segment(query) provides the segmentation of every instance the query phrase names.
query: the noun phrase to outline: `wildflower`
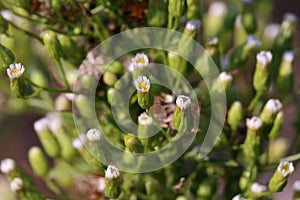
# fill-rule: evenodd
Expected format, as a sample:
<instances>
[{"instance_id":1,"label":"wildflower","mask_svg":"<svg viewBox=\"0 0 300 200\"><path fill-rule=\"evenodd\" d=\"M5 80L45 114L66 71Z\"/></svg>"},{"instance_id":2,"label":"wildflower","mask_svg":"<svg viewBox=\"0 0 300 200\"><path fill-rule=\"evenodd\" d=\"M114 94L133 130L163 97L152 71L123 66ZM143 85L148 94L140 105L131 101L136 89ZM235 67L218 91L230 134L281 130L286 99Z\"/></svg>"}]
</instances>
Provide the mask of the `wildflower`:
<instances>
[{"instance_id":1,"label":"wildflower","mask_svg":"<svg viewBox=\"0 0 300 200\"><path fill-rule=\"evenodd\" d=\"M219 76L219 77L221 81L224 85L225 89L229 87L229 86L232 82L233 78L231 74L224 72L222 72Z\"/></svg>"},{"instance_id":2,"label":"wildflower","mask_svg":"<svg viewBox=\"0 0 300 200\"><path fill-rule=\"evenodd\" d=\"M262 122L260 118L254 116L254 118L253 116L250 120L249 118L247 119L246 120L246 124L247 128L254 131L258 131L262 126Z\"/></svg>"},{"instance_id":3,"label":"wildflower","mask_svg":"<svg viewBox=\"0 0 300 200\"><path fill-rule=\"evenodd\" d=\"M270 99L265 106L266 110L270 111L268 112L276 113L282 109L282 105L280 101L277 99Z\"/></svg>"},{"instance_id":4,"label":"wildflower","mask_svg":"<svg viewBox=\"0 0 300 200\"><path fill-rule=\"evenodd\" d=\"M267 191L267 186L263 185L259 183L256 182L252 184L251 187L251 192L257 194L259 194Z\"/></svg>"},{"instance_id":5,"label":"wildflower","mask_svg":"<svg viewBox=\"0 0 300 200\"><path fill-rule=\"evenodd\" d=\"M146 66L148 66L149 62L149 60L146 54L142 53L139 54L139 53L133 58L132 59L132 63L134 67L142 68Z\"/></svg>"},{"instance_id":6,"label":"wildflower","mask_svg":"<svg viewBox=\"0 0 300 200\"><path fill-rule=\"evenodd\" d=\"M86 135L87 140L91 142L95 142L100 141L101 137L101 132L97 129L92 129L88 130L88 131Z\"/></svg>"},{"instance_id":7,"label":"wildflower","mask_svg":"<svg viewBox=\"0 0 300 200\"><path fill-rule=\"evenodd\" d=\"M189 36L191 37L195 36L201 25L201 21L199 20L191 20L187 22L185 28L184 33Z\"/></svg>"},{"instance_id":8,"label":"wildflower","mask_svg":"<svg viewBox=\"0 0 300 200\"><path fill-rule=\"evenodd\" d=\"M18 178L14 178L12 181L11 180L10 187L13 192L16 192L22 189L23 187L23 183L22 179L17 177Z\"/></svg>"},{"instance_id":9,"label":"wildflower","mask_svg":"<svg viewBox=\"0 0 300 200\"><path fill-rule=\"evenodd\" d=\"M15 162L14 160L10 158L5 158L7 159L3 159L1 162L0 168L2 173L7 174L14 170L15 168Z\"/></svg>"},{"instance_id":10,"label":"wildflower","mask_svg":"<svg viewBox=\"0 0 300 200\"><path fill-rule=\"evenodd\" d=\"M105 170L105 178L110 179L114 179L118 178L120 174L118 168L113 165L109 165L107 168L107 170Z\"/></svg>"},{"instance_id":11,"label":"wildflower","mask_svg":"<svg viewBox=\"0 0 300 200\"><path fill-rule=\"evenodd\" d=\"M146 126L151 125L153 121L152 117L151 117L145 112L143 113L140 115L139 114L138 121L139 125Z\"/></svg>"},{"instance_id":12,"label":"wildflower","mask_svg":"<svg viewBox=\"0 0 300 200\"><path fill-rule=\"evenodd\" d=\"M271 63L272 59L272 53L269 51L262 51L258 53L256 57L258 64L259 62L261 66L264 67L268 66Z\"/></svg>"},{"instance_id":13,"label":"wildflower","mask_svg":"<svg viewBox=\"0 0 300 200\"><path fill-rule=\"evenodd\" d=\"M183 95L179 95L176 100L176 103L177 107L181 110L185 110L190 106L191 102L191 101L190 97Z\"/></svg>"},{"instance_id":14,"label":"wildflower","mask_svg":"<svg viewBox=\"0 0 300 200\"><path fill-rule=\"evenodd\" d=\"M287 182L288 176L292 173L294 172L294 167L292 162L285 161L281 161L277 168L277 169L271 178L269 182L269 187L270 191L275 192L279 192L283 189Z\"/></svg>"},{"instance_id":15,"label":"wildflower","mask_svg":"<svg viewBox=\"0 0 300 200\"><path fill-rule=\"evenodd\" d=\"M114 199L118 198L119 194L120 196L121 190L120 186L121 184L119 178L120 174L118 168L117 168L113 165L109 165L105 171L105 190L104 188L105 195L106 197Z\"/></svg>"},{"instance_id":16,"label":"wildflower","mask_svg":"<svg viewBox=\"0 0 300 200\"><path fill-rule=\"evenodd\" d=\"M135 85L138 92L145 93L149 92L150 87L150 83L149 79L145 76L139 76L135 81Z\"/></svg>"},{"instance_id":17,"label":"wildflower","mask_svg":"<svg viewBox=\"0 0 300 200\"><path fill-rule=\"evenodd\" d=\"M8 75L10 79L16 79L22 76L25 70L24 66L20 63L16 63L18 64L10 64L9 68L7 70L7 75Z\"/></svg>"},{"instance_id":18,"label":"wildflower","mask_svg":"<svg viewBox=\"0 0 300 200\"><path fill-rule=\"evenodd\" d=\"M269 67L272 60L272 56L271 52L267 51L260 51L262 52L258 53L256 57L257 59L256 69L254 75L253 81L253 85L257 92L262 94L264 92L268 89L269 85L270 73Z\"/></svg>"}]
</instances>

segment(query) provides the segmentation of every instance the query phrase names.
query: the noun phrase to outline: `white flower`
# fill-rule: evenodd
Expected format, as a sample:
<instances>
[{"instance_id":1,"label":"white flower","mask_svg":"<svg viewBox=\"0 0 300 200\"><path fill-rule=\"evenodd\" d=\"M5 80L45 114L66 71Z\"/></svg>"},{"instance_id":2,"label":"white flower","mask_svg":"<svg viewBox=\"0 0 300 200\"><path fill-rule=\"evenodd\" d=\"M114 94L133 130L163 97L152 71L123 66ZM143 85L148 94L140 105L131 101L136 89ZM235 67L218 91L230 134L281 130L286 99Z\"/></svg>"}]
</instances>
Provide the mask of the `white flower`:
<instances>
[{"instance_id":1,"label":"white flower","mask_svg":"<svg viewBox=\"0 0 300 200\"><path fill-rule=\"evenodd\" d=\"M18 78L24 73L25 69L24 66L20 63L16 63L18 64L10 64L9 68L7 70L7 74L11 80L12 79Z\"/></svg>"},{"instance_id":2,"label":"white flower","mask_svg":"<svg viewBox=\"0 0 300 200\"><path fill-rule=\"evenodd\" d=\"M294 55L293 51L285 51L283 55L283 59L287 62L292 63L294 60Z\"/></svg>"},{"instance_id":3,"label":"white flower","mask_svg":"<svg viewBox=\"0 0 300 200\"><path fill-rule=\"evenodd\" d=\"M148 65L149 64L149 60L146 54L142 53L140 54L136 54L136 55L133 59L132 57L132 62L134 66L135 67L142 68Z\"/></svg>"},{"instance_id":4,"label":"white flower","mask_svg":"<svg viewBox=\"0 0 300 200\"><path fill-rule=\"evenodd\" d=\"M78 137L73 140L72 145L75 149L82 149L84 146L85 143L86 145L87 139L86 135L82 134L81 133Z\"/></svg>"},{"instance_id":5,"label":"white flower","mask_svg":"<svg viewBox=\"0 0 300 200\"><path fill-rule=\"evenodd\" d=\"M224 83L231 82L233 78L231 74L225 72L221 72L223 73L220 73L219 77L222 82Z\"/></svg>"},{"instance_id":6,"label":"white flower","mask_svg":"<svg viewBox=\"0 0 300 200\"><path fill-rule=\"evenodd\" d=\"M186 29L190 30L188 31L193 31L199 29L201 25L201 21L199 20L191 20L189 21L188 21L186 25Z\"/></svg>"},{"instance_id":7,"label":"white flower","mask_svg":"<svg viewBox=\"0 0 300 200\"><path fill-rule=\"evenodd\" d=\"M259 183L256 182L252 184L251 187L251 192L257 194L263 193L263 192L267 191L267 186L263 185Z\"/></svg>"},{"instance_id":8,"label":"white flower","mask_svg":"<svg viewBox=\"0 0 300 200\"><path fill-rule=\"evenodd\" d=\"M38 134L42 132L43 131L48 129L48 119L46 118L42 118L34 122L34 129Z\"/></svg>"},{"instance_id":9,"label":"white flower","mask_svg":"<svg viewBox=\"0 0 300 200\"><path fill-rule=\"evenodd\" d=\"M23 187L23 183L22 179L17 177L18 178L14 178L11 182L10 185L11 190L14 192L21 190Z\"/></svg>"},{"instance_id":10,"label":"white flower","mask_svg":"<svg viewBox=\"0 0 300 200\"><path fill-rule=\"evenodd\" d=\"M293 189L296 191L300 191L300 180L296 180L298 181L295 181L293 185Z\"/></svg>"},{"instance_id":11,"label":"white flower","mask_svg":"<svg viewBox=\"0 0 300 200\"><path fill-rule=\"evenodd\" d=\"M262 51L258 53L256 57L257 61L258 62L262 64L262 66L266 66L270 64L272 60L272 53L269 51Z\"/></svg>"},{"instance_id":12,"label":"white flower","mask_svg":"<svg viewBox=\"0 0 300 200\"><path fill-rule=\"evenodd\" d=\"M224 17L227 13L227 7L225 3L221 1L216 1L212 3L211 3L209 7L208 14L209 15L211 15L215 17Z\"/></svg>"},{"instance_id":13,"label":"white flower","mask_svg":"<svg viewBox=\"0 0 300 200\"><path fill-rule=\"evenodd\" d=\"M291 162L284 161L280 162L280 163L277 169L277 170L279 173L280 174L284 177L285 177L291 174L292 172L293 174L294 168L293 163Z\"/></svg>"},{"instance_id":14,"label":"white flower","mask_svg":"<svg viewBox=\"0 0 300 200\"><path fill-rule=\"evenodd\" d=\"M149 91L150 87L150 83L149 79L145 76L139 76L135 81L135 86L138 92L140 92L144 93Z\"/></svg>"},{"instance_id":15,"label":"white flower","mask_svg":"<svg viewBox=\"0 0 300 200\"><path fill-rule=\"evenodd\" d=\"M86 135L86 137L88 140L89 141L93 142L100 141L101 137L101 132L97 129L92 129L88 130L88 131Z\"/></svg>"},{"instance_id":16,"label":"white flower","mask_svg":"<svg viewBox=\"0 0 300 200\"><path fill-rule=\"evenodd\" d=\"M261 119L255 116L250 119L249 118L247 119L246 120L246 124L249 129L256 131L260 129L262 125L262 123Z\"/></svg>"},{"instance_id":17,"label":"white flower","mask_svg":"<svg viewBox=\"0 0 300 200\"><path fill-rule=\"evenodd\" d=\"M273 113L277 113L278 112L282 109L282 105L280 101L277 99L272 99L268 100L268 101L265 106L267 110Z\"/></svg>"},{"instance_id":18,"label":"white flower","mask_svg":"<svg viewBox=\"0 0 300 200\"><path fill-rule=\"evenodd\" d=\"M143 126L147 126L152 124L152 121L153 123L152 117L151 117L145 112L141 114L140 114L138 118L138 123Z\"/></svg>"},{"instance_id":19,"label":"white flower","mask_svg":"<svg viewBox=\"0 0 300 200\"><path fill-rule=\"evenodd\" d=\"M179 110L184 110L188 108L190 106L191 102L190 98L187 96L183 95L179 95L176 100L176 105L181 109Z\"/></svg>"},{"instance_id":20,"label":"white flower","mask_svg":"<svg viewBox=\"0 0 300 200\"><path fill-rule=\"evenodd\" d=\"M113 179L118 177L119 175L119 170L113 165L109 165L107 168L107 170L105 170L105 178L109 179Z\"/></svg>"},{"instance_id":21,"label":"white flower","mask_svg":"<svg viewBox=\"0 0 300 200\"><path fill-rule=\"evenodd\" d=\"M15 169L15 162L14 160L10 158L6 158L7 159L3 159L1 162L0 168L2 173L6 174L10 172Z\"/></svg>"},{"instance_id":22,"label":"white flower","mask_svg":"<svg viewBox=\"0 0 300 200\"><path fill-rule=\"evenodd\" d=\"M251 48L256 48L261 46L261 40L252 35L249 35L247 38L246 44Z\"/></svg>"},{"instance_id":23,"label":"white flower","mask_svg":"<svg viewBox=\"0 0 300 200\"><path fill-rule=\"evenodd\" d=\"M247 200L244 198L239 194L235 196L231 199L234 200Z\"/></svg>"}]
</instances>

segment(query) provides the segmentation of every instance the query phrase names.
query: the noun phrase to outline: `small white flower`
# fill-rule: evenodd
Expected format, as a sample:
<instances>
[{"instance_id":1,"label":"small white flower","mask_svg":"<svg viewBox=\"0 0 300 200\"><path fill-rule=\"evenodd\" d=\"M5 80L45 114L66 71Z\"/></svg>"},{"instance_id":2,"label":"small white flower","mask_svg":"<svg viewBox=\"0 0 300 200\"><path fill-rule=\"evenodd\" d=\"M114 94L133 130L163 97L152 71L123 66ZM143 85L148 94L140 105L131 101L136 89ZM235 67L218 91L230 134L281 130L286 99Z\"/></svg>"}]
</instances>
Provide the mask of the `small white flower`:
<instances>
[{"instance_id":1,"label":"small white flower","mask_svg":"<svg viewBox=\"0 0 300 200\"><path fill-rule=\"evenodd\" d=\"M263 193L263 192L267 191L267 186L263 185L259 183L256 182L252 184L251 187L251 192L257 194Z\"/></svg>"},{"instance_id":2,"label":"small white flower","mask_svg":"<svg viewBox=\"0 0 300 200\"><path fill-rule=\"evenodd\" d=\"M82 134L81 133L78 137L73 140L72 145L75 149L82 149L86 143L87 142L87 138L86 135Z\"/></svg>"},{"instance_id":3,"label":"small white flower","mask_svg":"<svg viewBox=\"0 0 300 200\"><path fill-rule=\"evenodd\" d=\"M261 119L255 116L250 119L249 118L247 119L246 120L246 124L249 129L256 131L260 129L262 125L262 123Z\"/></svg>"},{"instance_id":4,"label":"small white flower","mask_svg":"<svg viewBox=\"0 0 300 200\"><path fill-rule=\"evenodd\" d=\"M283 55L283 59L287 62L292 63L294 60L295 55L294 55L293 51L285 51Z\"/></svg>"},{"instance_id":5,"label":"small white flower","mask_svg":"<svg viewBox=\"0 0 300 200\"><path fill-rule=\"evenodd\" d=\"M20 63L16 63L18 64L10 64L9 68L7 70L7 74L11 80L12 79L18 78L24 73L25 69L24 66Z\"/></svg>"},{"instance_id":6,"label":"small white flower","mask_svg":"<svg viewBox=\"0 0 300 200\"><path fill-rule=\"evenodd\" d=\"M186 29L190 30L188 31L193 31L199 29L201 25L201 21L199 20L191 20L189 21L188 21L186 25Z\"/></svg>"},{"instance_id":7,"label":"small white flower","mask_svg":"<svg viewBox=\"0 0 300 200\"><path fill-rule=\"evenodd\" d=\"M93 142L100 141L102 133L101 135L101 132L97 129L92 129L88 130L88 131L86 135L87 140L91 142Z\"/></svg>"},{"instance_id":8,"label":"small white flower","mask_svg":"<svg viewBox=\"0 0 300 200\"><path fill-rule=\"evenodd\" d=\"M148 65L149 64L149 60L146 54L142 53L140 54L136 54L136 55L133 59L132 57L132 62L134 66L135 67L142 68Z\"/></svg>"},{"instance_id":9,"label":"small white flower","mask_svg":"<svg viewBox=\"0 0 300 200\"><path fill-rule=\"evenodd\" d=\"M232 75L228 73L224 72L220 73L219 77L222 82L224 83L231 82L233 79Z\"/></svg>"},{"instance_id":10,"label":"small white flower","mask_svg":"<svg viewBox=\"0 0 300 200\"><path fill-rule=\"evenodd\" d=\"M277 169L279 173L280 174L284 177L285 177L291 174L292 172L293 174L294 168L293 163L291 162L284 161L280 162L280 163Z\"/></svg>"},{"instance_id":11,"label":"small white flower","mask_svg":"<svg viewBox=\"0 0 300 200\"><path fill-rule=\"evenodd\" d=\"M269 51L262 51L258 53L256 57L257 61L258 62L262 64L262 66L266 66L270 64L272 60L272 53Z\"/></svg>"},{"instance_id":12,"label":"small white flower","mask_svg":"<svg viewBox=\"0 0 300 200\"><path fill-rule=\"evenodd\" d=\"M267 110L273 113L277 113L278 112L282 109L282 105L280 101L277 99L272 99L268 100L268 101L265 106Z\"/></svg>"},{"instance_id":13,"label":"small white flower","mask_svg":"<svg viewBox=\"0 0 300 200\"><path fill-rule=\"evenodd\" d=\"M153 117L151 117L145 112L141 114L140 114L138 118L138 123L143 126L147 126L151 125L153 121L152 118Z\"/></svg>"},{"instance_id":14,"label":"small white flower","mask_svg":"<svg viewBox=\"0 0 300 200\"><path fill-rule=\"evenodd\" d=\"M13 170L15 169L15 162L14 160L10 158L5 158L7 159L3 159L1 162L0 168L2 173L7 174Z\"/></svg>"},{"instance_id":15,"label":"small white flower","mask_svg":"<svg viewBox=\"0 0 300 200\"><path fill-rule=\"evenodd\" d=\"M15 178L11 181L10 186L11 190L14 192L21 190L23 187L23 182L21 178Z\"/></svg>"},{"instance_id":16,"label":"small white flower","mask_svg":"<svg viewBox=\"0 0 300 200\"><path fill-rule=\"evenodd\" d=\"M227 7L225 3L221 1L216 1L212 3L211 3L209 7L208 14L209 15L216 17L224 17L227 13Z\"/></svg>"},{"instance_id":17,"label":"small white flower","mask_svg":"<svg viewBox=\"0 0 300 200\"><path fill-rule=\"evenodd\" d=\"M135 81L135 86L138 92L140 92L144 93L149 92L150 87L150 83L149 79L145 76L139 76Z\"/></svg>"},{"instance_id":18,"label":"small white flower","mask_svg":"<svg viewBox=\"0 0 300 200\"><path fill-rule=\"evenodd\" d=\"M107 170L105 170L105 178L109 179L113 179L118 177L119 175L119 170L113 165L109 165L107 168Z\"/></svg>"},{"instance_id":19,"label":"small white flower","mask_svg":"<svg viewBox=\"0 0 300 200\"><path fill-rule=\"evenodd\" d=\"M244 198L239 194L235 196L231 199L234 200L247 200Z\"/></svg>"},{"instance_id":20,"label":"small white flower","mask_svg":"<svg viewBox=\"0 0 300 200\"><path fill-rule=\"evenodd\" d=\"M34 122L34 129L38 134L42 132L43 131L48 129L48 119L46 118L42 118Z\"/></svg>"},{"instance_id":21,"label":"small white flower","mask_svg":"<svg viewBox=\"0 0 300 200\"><path fill-rule=\"evenodd\" d=\"M252 35L250 35L247 37L247 41L246 44L251 48L257 48L261 46L261 40Z\"/></svg>"},{"instance_id":22,"label":"small white flower","mask_svg":"<svg viewBox=\"0 0 300 200\"><path fill-rule=\"evenodd\" d=\"M191 101L190 97L183 95L179 95L176 100L176 105L181 109L179 110L184 110L188 108L190 106L191 102Z\"/></svg>"},{"instance_id":23,"label":"small white flower","mask_svg":"<svg viewBox=\"0 0 300 200\"><path fill-rule=\"evenodd\" d=\"M296 180L298 181L295 181L293 185L293 189L296 191L300 191L300 180Z\"/></svg>"}]
</instances>

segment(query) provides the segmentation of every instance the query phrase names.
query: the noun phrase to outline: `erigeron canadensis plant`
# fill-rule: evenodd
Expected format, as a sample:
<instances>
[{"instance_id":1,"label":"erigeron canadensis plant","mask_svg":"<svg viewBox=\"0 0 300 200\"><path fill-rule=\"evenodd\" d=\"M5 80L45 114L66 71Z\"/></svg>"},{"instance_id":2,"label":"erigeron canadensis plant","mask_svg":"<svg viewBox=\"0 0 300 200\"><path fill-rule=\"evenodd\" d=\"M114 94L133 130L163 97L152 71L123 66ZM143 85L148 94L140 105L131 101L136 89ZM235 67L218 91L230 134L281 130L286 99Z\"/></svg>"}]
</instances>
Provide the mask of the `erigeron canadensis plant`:
<instances>
[{"instance_id":1,"label":"erigeron canadensis plant","mask_svg":"<svg viewBox=\"0 0 300 200\"><path fill-rule=\"evenodd\" d=\"M284 120L285 107L298 101L299 89L294 84L295 75L294 70L297 49L294 41L298 19L293 13L285 13L281 24L271 23L272 0L257 1L247 0L203 2L199 0L116 0L112 1L62 0L41 1L37 0L8 0L0 2L0 48L1 92L6 100L3 113L19 113L34 112L45 115L34 122L33 126L41 145L37 144L28 150L28 158L31 169L23 169L18 162L10 158L3 159L0 166L1 172L9 181L11 190L17 199L26 200L57 199L147 199L151 200L162 199L271 199L275 193L281 192L285 187L291 174L295 171L299 158L300 111L295 117L295 137L290 146L282 136L282 127L290 122ZM209 136L210 120L219 122L220 134ZM158 43L170 44L170 49L143 47L150 44L154 37ZM299 180L294 185L294 199L300 199ZM121 36L117 42L108 42L110 38L124 31L125 42ZM212 107L224 101L225 108L214 114ZM41 190L36 187L35 178L41 179L47 187ZM140 27L151 27L153 37L147 38L147 33ZM198 53L194 41L204 47L205 52ZM261 179L261 175L267 172L274 173L270 178ZM152 155L158 152L158 156L150 160L140 155ZM114 60L110 60L112 52L122 52ZM116 150L107 145L108 141L115 146ZM219 70L215 75L212 66ZM125 34L132 31L132 38ZM100 50L94 47L104 44ZM207 150L204 142L210 143ZM168 159L175 154L177 159ZM224 115L224 122L218 121ZM126 47L131 50L123 52ZM213 100L214 95L219 98Z\"/></svg>"}]
</instances>

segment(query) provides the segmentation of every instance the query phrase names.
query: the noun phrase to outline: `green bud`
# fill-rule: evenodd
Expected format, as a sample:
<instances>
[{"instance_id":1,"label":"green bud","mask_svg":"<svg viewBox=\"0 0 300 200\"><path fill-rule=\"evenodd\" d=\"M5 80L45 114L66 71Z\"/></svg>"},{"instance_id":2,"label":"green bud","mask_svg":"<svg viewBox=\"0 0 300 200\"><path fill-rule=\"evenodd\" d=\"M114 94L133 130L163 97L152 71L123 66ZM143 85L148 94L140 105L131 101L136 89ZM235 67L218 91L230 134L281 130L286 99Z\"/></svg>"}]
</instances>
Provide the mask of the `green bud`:
<instances>
[{"instance_id":1,"label":"green bud","mask_svg":"<svg viewBox=\"0 0 300 200\"><path fill-rule=\"evenodd\" d=\"M199 30L201 23L201 21L199 20L191 20L187 22L183 33L188 36L193 38L194 37L195 37ZM180 41L179 45L181 48L184 47L183 43L185 42ZM186 46L185 48L187 48ZM184 37L183 38L184 40Z\"/></svg>"},{"instance_id":2,"label":"green bud","mask_svg":"<svg viewBox=\"0 0 300 200\"><path fill-rule=\"evenodd\" d=\"M275 163L277 162L285 156L287 152L289 147L289 143L287 139L285 138L278 138L274 140L270 140L269 149L269 162L267 163Z\"/></svg>"},{"instance_id":3,"label":"green bud","mask_svg":"<svg viewBox=\"0 0 300 200\"><path fill-rule=\"evenodd\" d=\"M112 105L112 99L114 98L114 94L116 91L117 90L113 88L109 88L107 91L107 100L110 105Z\"/></svg>"},{"instance_id":4,"label":"green bud","mask_svg":"<svg viewBox=\"0 0 300 200\"><path fill-rule=\"evenodd\" d=\"M113 165L109 165L107 169L106 171L105 169L105 196L108 198L117 199L119 196L121 192L121 185L119 176L120 176L118 169L114 166Z\"/></svg>"},{"instance_id":5,"label":"green bud","mask_svg":"<svg viewBox=\"0 0 300 200\"><path fill-rule=\"evenodd\" d=\"M189 129L191 121L189 122L186 120L190 120L191 115L190 110L189 108L191 104L191 100L190 97L182 95L179 95L176 100L176 106L173 119L173 125L176 130L180 130L184 132L185 131ZM188 111L188 112L186 115L185 113ZM181 127L181 123L182 125Z\"/></svg>"},{"instance_id":6,"label":"green bud","mask_svg":"<svg viewBox=\"0 0 300 200\"><path fill-rule=\"evenodd\" d=\"M40 119L34 123L34 128L40 141L42 144L43 148L47 154L51 157L58 157L60 153L60 148L58 143L55 137L50 131L48 127L48 120L47 118L44 118Z\"/></svg>"},{"instance_id":7,"label":"green bud","mask_svg":"<svg viewBox=\"0 0 300 200\"><path fill-rule=\"evenodd\" d=\"M173 125L176 130L179 130L180 125L181 121L181 111L176 105L176 107L173 118Z\"/></svg>"},{"instance_id":8,"label":"green bud","mask_svg":"<svg viewBox=\"0 0 300 200\"><path fill-rule=\"evenodd\" d=\"M118 74L120 74L124 72L124 68L122 64L123 63L121 63L118 61L114 61L114 62L110 64L106 70L113 73Z\"/></svg>"},{"instance_id":9,"label":"green bud","mask_svg":"<svg viewBox=\"0 0 300 200\"><path fill-rule=\"evenodd\" d=\"M202 7L201 2L197 0L188 0L186 1L187 7L187 11L186 15L188 20L190 20L201 19L202 15L202 9L201 11Z\"/></svg>"},{"instance_id":10,"label":"green bud","mask_svg":"<svg viewBox=\"0 0 300 200\"><path fill-rule=\"evenodd\" d=\"M131 135L126 135L124 138L124 142L126 147L127 147L130 152L138 153L142 153L144 151L144 147L140 140L136 137Z\"/></svg>"},{"instance_id":11,"label":"green bud","mask_svg":"<svg viewBox=\"0 0 300 200\"><path fill-rule=\"evenodd\" d=\"M57 37L56 33L50 30L46 30L41 34L43 41L43 42L48 53L53 59L58 60L61 58L63 54L61 45Z\"/></svg>"},{"instance_id":12,"label":"green bud","mask_svg":"<svg viewBox=\"0 0 300 200\"><path fill-rule=\"evenodd\" d=\"M197 198L200 199L213 199L214 194L215 195L217 188L217 182L215 180L211 179L207 179L207 180L202 181L198 187L197 192Z\"/></svg>"},{"instance_id":13,"label":"green bud","mask_svg":"<svg viewBox=\"0 0 300 200\"><path fill-rule=\"evenodd\" d=\"M96 81L94 77L88 74L85 74L80 77L80 82L82 85L84 89L89 90L90 90L95 83L95 81Z\"/></svg>"},{"instance_id":14,"label":"green bud","mask_svg":"<svg viewBox=\"0 0 300 200\"><path fill-rule=\"evenodd\" d=\"M168 15L167 14L167 1L165 0L150 0L148 6L147 21L149 26L159 27L163 27L166 24Z\"/></svg>"},{"instance_id":15,"label":"green bud","mask_svg":"<svg viewBox=\"0 0 300 200\"><path fill-rule=\"evenodd\" d=\"M80 113L84 118L89 119L93 116L94 116L94 112L95 112L92 107L88 106L90 105L89 100L87 96L83 95L79 94L81 95L77 95L77 97L75 99L75 104L78 109Z\"/></svg>"},{"instance_id":16,"label":"green bud","mask_svg":"<svg viewBox=\"0 0 300 200\"><path fill-rule=\"evenodd\" d=\"M63 35L59 35L58 38L59 44L61 44L57 46L61 46L62 56L64 58L69 62L76 66L80 65L82 61L84 58L85 52L84 54L84 49L77 44L70 36ZM59 3L60 4L62 3L58 0ZM57 0L53 0L56 1L57 1Z\"/></svg>"},{"instance_id":17,"label":"green bud","mask_svg":"<svg viewBox=\"0 0 300 200\"><path fill-rule=\"evenodd\" d=\"M220 70L221 65L220 60L219 42L219 41L218 37L208 37L206 41L205 48L207 54L211 57L218 68Z\"/></svg>"},{"instance_id":18,"label":"green bud","mask_svg":"<svg viewBox=\"0 0 300 200\"><path fill-rule=\"evenodd\" d=\"M103 81L106 85L110 86L114 86L114 85L118 80L117 76L113 73L109 71L105 71L103 75Z\"/></svg>"},{"instance_id":19,"label":"green bud","mask_svg":"<svg viewBox=\"0 0 300 200\"><path fill-rule=\"evenodd\" d=\"M268 185L270 191L274 192L278 192L282 191L285 186L287 182L288 177L292 172L293 174L294 168L293 163L285 161L282 162L281 161L275 172L271 178Z\"/></svg>"},{"instance_id":20,"label":"green bud","mask_svg":"<svg viewBox=\"0 0 300 200\"><path fill-rule=\"evenodd\" d=\"M8 68L10 64L14 62L15 58L13 54L9 49L4 46L0 44L0 70L3 70ZM1 23L0 26L1 28Z\"/></svg>"},{"instance_id":21,"label":"green bud","mask_svg":"<svg viewBox=\"0 0 300 200\"><path fill-rule=\"evenodd\" d=\"M178 55L171 52L168 52L168 62L170 67L179 72L182 74L185 70L184 68L181 68L181 64L183 61L183 59Z\"/></svg>"},{"instance_id":22,"label":"green bud","mask_svg":"<svg viewBox=\"0 0 300 200\"><path fill-rule=\"evenodd\" d=\"M174 17L177 17L178 18L182 16L184 7L184 2L186 1L182 0L169 0L168 10L170 14Z\"/></svg>"},{"instance_id":23,"label":"green bud","mask_svg":"<svg viewBox=\"0 0 300 200\"><path fill-rule=\"evenodd\" d=\"M273 126L269 134L269 138L276 138L279 134L283 125L284 119L284 115L282 111L280 111L276 116L276 117L274 121Z\"/></svg>"},{"instance_id":24,"label":"green bud","mask_svg":"<svg viewBox=\"0 0 300 200\"><path fill-rule=\"evenodd\" d=\"M231 106L228 112L228 116L227 121L233 131L236 131L240 123L242 122L243 118L243 110L242 105L239 101L235 101Z\"/></svg>"},{"instance_id":25,"label":"green bud","mask_svg":"<svg viewBox=\"0 0 300 200\"><path fill-rule=\"evenodd\" d=\"M219 75L214 81L212 85L211 91L214 93L218 93L219 94L223 92L224 90L227 91L231 87L233 79L232 75L226 72L223 72L219 74Z\"/></svg>"},{"instance_id":26,"label":"green bud","mask_svg":"<svg viewBox=\"0 0 300 200\"><path fill-rule=\"evenodd\" d=\"M5 34L7 32L8 28L8 23L6 19L1 15L3 14L0 14L0 34L3 33Z\"/></svg>"},{"instance_id":27,"label":"green bud","mask_svg":"<svg viewBox=\"0 0 300 200\"><path fill-rule=\"evenodd\" d=\"M257 23L256 19L252 0L251 1L247 0L243 0L245 1L242 1L243 5L242 13L241 18L242 16L242 22L244 27L248 34L253 34L257 29Z\"/></svg>"},{"instance_id":28,"label":"green bud","mask_svg":"<svg viewBox=\"0 0 300 200\"><path fill-rule=\"evenodd\" d=\"M271 63L272 59L272 56L271 52L267 51L260 51L262 52L258 53L256 57L257 61L256 67L253 79L253 85L256 91L260 93L266 92L269 86L270 76L269 67Z\"/></svg>"},{"instance_id":29,"label":"green bud","mask_svg":"<svg viewBox=\"0 0 300 200\"><path fill-rule=\"evenodd\" d=\"M40 147L34 146L35 147L31 147L28 153L29 161L33 170L35 174L42 177L46 177L49 171L49 165L47 159L42 151Z\"/></svg>"},{"instance_id":30,"label":"green bud","mask_svg":"<svg viewBox=\"0 0 300 200\"><path fill-rule=\"evenodd\" d=\"M270 133L274 121L278 112L282 109L282 105L280 101L276 99L270 99L265 105L262 112L261 113L260 118L262 121L264 126L262 131L264 135L266 135Z\"/></svg>"},{"instance_id":31,"label":"green bud","mask_svg":"<svg viewBox=\"0 0 300 200\"><path fill-rule=\"evenodd\" d=\"M292 91L294 83L294 72L293 68L294 54L292 51L285 51L283 57L281 64L279 68L279 73L277 79L277 84L278 88L283 95L287 94Z\"/></svg>"},{"instance_id":32,"label":"green bud","mask_svg":"<svg viewBox=\"0 0 300 200\"><path fill-rule=\"evenodd\" d=\"M65 95L59 95L55 100L55 109L58 111L64 111L71 110L72 108L71 101L67 99Z\"/></svg>"},{"instance_id":33,"label":"green bud","mask_svg":"<svg viewBox=\"0 0 300 200\"><path fill-rule=\"evenodd\" d=\"M207 14L203 20L204 29L204 33L205 37L213 36L217 35L221 32L224 27L224 22L226 14L227 16L228 11L226 3L219 1L215 1L217 2L212 2L209 7L208 10Z\"/></svg>"}]
</instances>

